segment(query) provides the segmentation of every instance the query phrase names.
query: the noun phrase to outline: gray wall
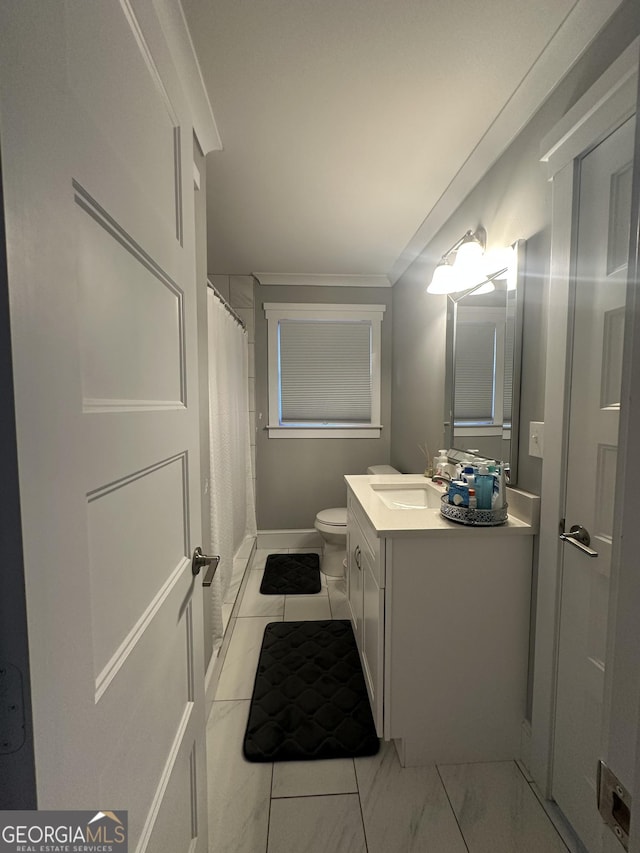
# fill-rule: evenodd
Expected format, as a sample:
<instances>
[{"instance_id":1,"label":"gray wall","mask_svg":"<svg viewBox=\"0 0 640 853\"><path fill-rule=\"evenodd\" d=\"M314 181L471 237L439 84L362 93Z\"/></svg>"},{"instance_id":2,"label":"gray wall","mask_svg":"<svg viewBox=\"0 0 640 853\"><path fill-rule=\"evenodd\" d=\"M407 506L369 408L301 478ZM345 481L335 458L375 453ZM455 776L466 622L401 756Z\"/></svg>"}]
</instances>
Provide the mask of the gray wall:
<instances>
[{"instance_id":1,"label":"gray wall","mask_svg":"<svg viewBox=\"0 0 640 853\"><path fill-rule=\"evenodd\" d=\"M487 230L489 247L508 245L521 238L527 240L526 255L520 445L518 485L539 495L541 479L541 460L528 456L528 425L531 420L544 420L544 401L546 333L546 312L550 243L550 210L551 192L545 165L539 162L541 140L640 31L640 3L636 0L627 0L592 45L518 137L464 201L393 289L394 296L391 464L407 472L421 472L425 462L417 446L426 440L433 454L443 444L444 362L446 297L426 295L425 290L439 257L467 230L482 224Z\"/></svg>"},{"instance_id":2,"label":"gray wall","mask_svg":"<svg viewBox=\"0 0 640 853\"><path fill-rule=\"evenodd\" d=\"M362 288L262 286L255 284L255 387L257 422L256 447L256 506L258 530L312 528L316 514L320 509L346 505L346 488L343 478L345 474L364 473L368 465L389 463L391 422L391 372L392 290L382 288ZM270 439L264 428L268 419L268 386L267 323L263 308L265 302L357 303L386 305L381 332L382 355L381 364L381 408L382 436L378 439Z\"/></svg>"}]
</instances>

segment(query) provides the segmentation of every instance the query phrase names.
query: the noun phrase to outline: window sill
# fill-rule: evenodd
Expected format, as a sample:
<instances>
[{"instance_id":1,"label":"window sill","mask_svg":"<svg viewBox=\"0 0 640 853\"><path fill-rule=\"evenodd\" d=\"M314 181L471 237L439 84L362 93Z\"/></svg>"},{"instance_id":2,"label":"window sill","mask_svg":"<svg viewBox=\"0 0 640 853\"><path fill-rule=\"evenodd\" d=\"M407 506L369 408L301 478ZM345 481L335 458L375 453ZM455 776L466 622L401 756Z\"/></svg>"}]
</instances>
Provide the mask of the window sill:
<instances>
[{"instance_id":1,"label":"window sill","mask_svg":"<svg viewBox=\"0 0 640 853\"><path fill-rule=\"evenodd\" d=\"M267 427L269 438L293 438L316 439L347 438L352 439L381 438L382 425L376 426L344 427L301 427L271 426Z\"/></svg>"}]
</instances>

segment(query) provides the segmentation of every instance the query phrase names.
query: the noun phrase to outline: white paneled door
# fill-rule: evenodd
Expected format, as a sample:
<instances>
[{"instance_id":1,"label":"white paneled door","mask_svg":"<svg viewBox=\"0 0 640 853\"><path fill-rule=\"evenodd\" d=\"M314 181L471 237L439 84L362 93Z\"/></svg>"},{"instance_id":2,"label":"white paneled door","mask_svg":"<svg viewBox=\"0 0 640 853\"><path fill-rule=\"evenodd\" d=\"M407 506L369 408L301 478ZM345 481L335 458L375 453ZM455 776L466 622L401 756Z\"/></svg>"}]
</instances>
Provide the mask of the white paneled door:
<instances>
[{"instance_id":1,"label":"white paneled door","mask_svg":"<svg viewBox=\"0 0 640 853\"><path fill-rule=\"evenodd\" d=\"M602 850L603 826L596 806L596 772L598 759L604 754L601 737L611 554L612 550L625 305L631 201L634 119L630 119L583 158L580 164L575 303L569 427L565 531L578 526L589 532L588 543L582 530L564 542L553 773L552 794L591 853Z\"/></svg>"},{"instance_id":2,"label":"white paneled door","mask_svg":"<svg viewBox=\"0 0 640 853\"><path fill-rule=\"evenodd\" d=\"M207 849L201 579L191 575L191 553L200 540L194 237L192 185L192 124L152 0L21 0L0 4L0 111L13 349L38 802L39 809L128 809L130 850L154 853L204 853Z\"/></svg>"}]
</instances>

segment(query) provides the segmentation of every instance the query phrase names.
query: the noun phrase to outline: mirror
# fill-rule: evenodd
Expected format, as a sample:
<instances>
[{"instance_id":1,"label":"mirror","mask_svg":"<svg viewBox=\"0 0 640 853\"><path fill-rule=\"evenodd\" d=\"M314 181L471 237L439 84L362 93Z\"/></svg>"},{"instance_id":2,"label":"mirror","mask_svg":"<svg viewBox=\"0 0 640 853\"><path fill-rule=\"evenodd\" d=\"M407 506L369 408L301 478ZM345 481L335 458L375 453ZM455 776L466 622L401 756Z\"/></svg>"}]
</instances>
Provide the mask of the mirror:
<instances>
[{"instance_id":1,"label":"mirror","mask_svg":"<svg viewBox=\"0 0 640 853\"><path fill-rule=\"evenodd\" d=\"M444 446L474 453L485 458L505 461L507 468L507 480L511 486L517 483L517 471L522 333L522 287L525 240L514 244L513 275L508 279L496 280L494 292L481 294L471 291L449 294L447 308Z\"/></svg>"}]
</instances>

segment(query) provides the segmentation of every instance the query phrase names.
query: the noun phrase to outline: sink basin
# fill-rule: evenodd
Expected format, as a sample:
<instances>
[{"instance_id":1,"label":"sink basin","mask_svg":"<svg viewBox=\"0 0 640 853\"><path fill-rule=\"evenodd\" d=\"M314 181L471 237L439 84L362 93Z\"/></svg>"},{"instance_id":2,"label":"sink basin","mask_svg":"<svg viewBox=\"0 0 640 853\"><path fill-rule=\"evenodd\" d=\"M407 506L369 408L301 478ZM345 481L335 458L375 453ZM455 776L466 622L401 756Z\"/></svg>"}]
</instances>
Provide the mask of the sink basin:
<instances>
[{"instance_id":1,"label":"sink basin","mask_svg":"<svg viewBox=\"0 0 640 853\"><path fill-rule=\"evenodd\" d=\"M393 485L374 485L372 488L385 505L392 509L410 510L423 509L436 509L440 507L440 493L434 489L422 484L408 485L401 486Z\"/></svg>"}]
</instances>

